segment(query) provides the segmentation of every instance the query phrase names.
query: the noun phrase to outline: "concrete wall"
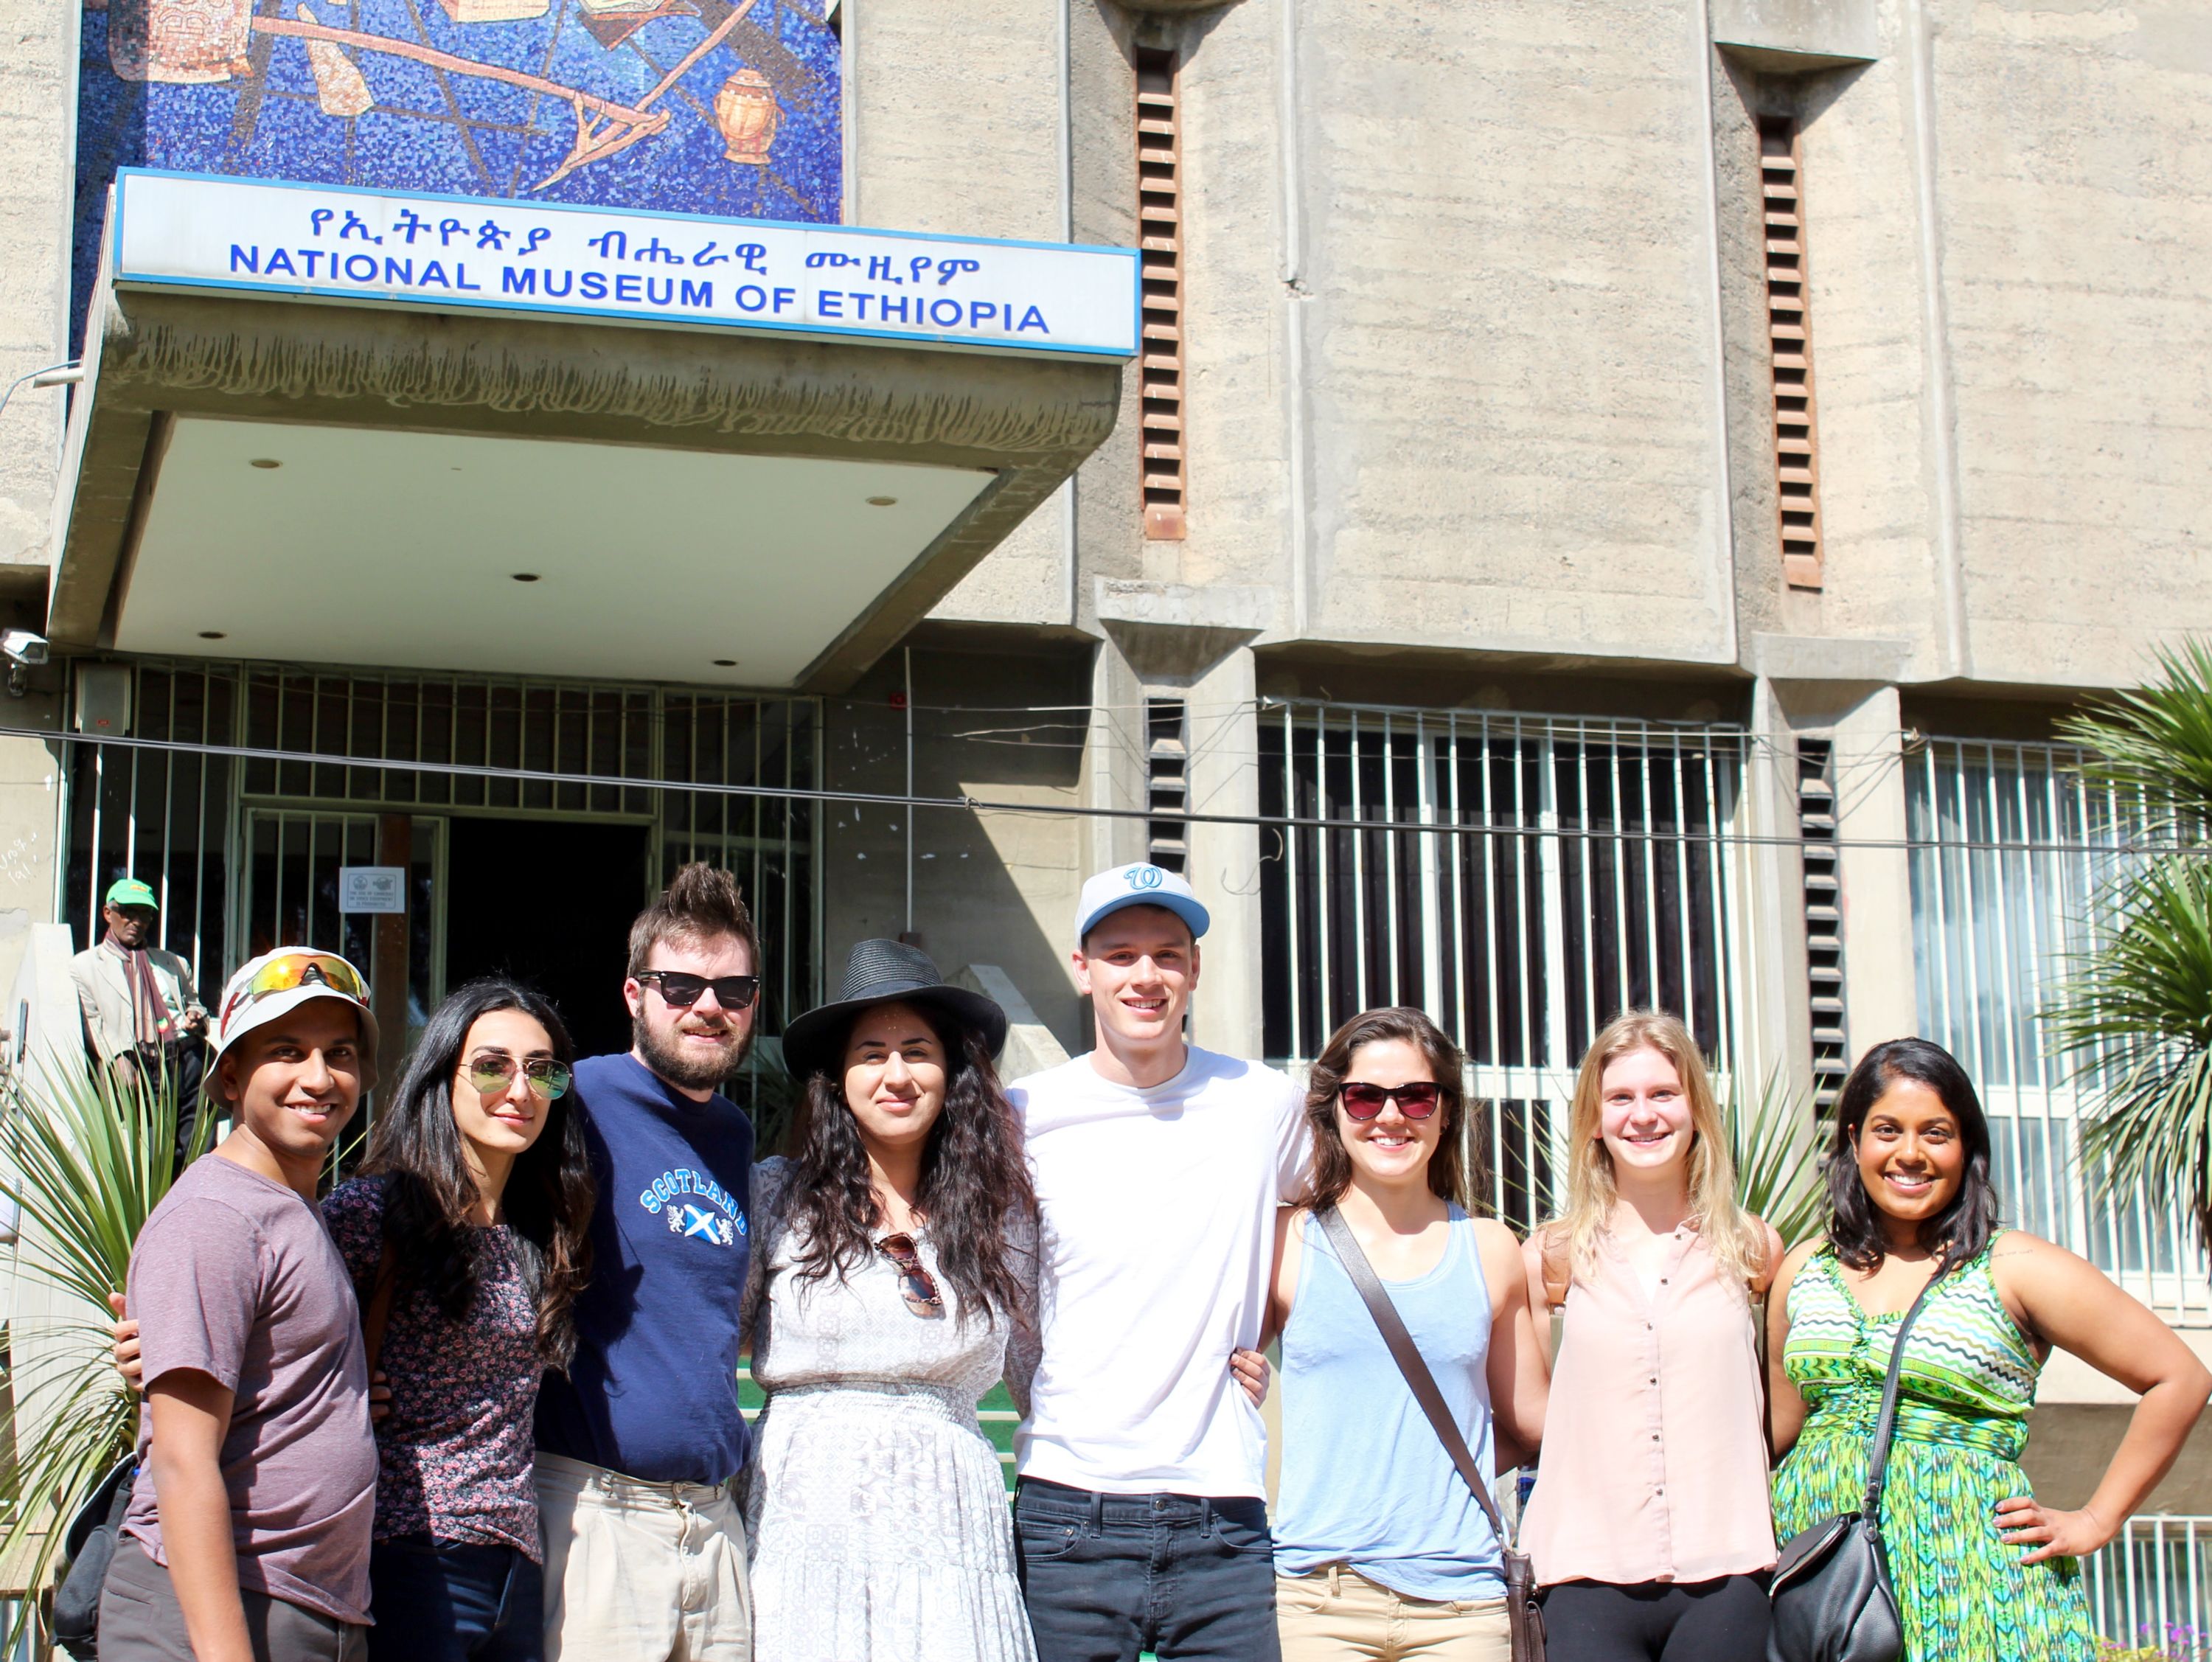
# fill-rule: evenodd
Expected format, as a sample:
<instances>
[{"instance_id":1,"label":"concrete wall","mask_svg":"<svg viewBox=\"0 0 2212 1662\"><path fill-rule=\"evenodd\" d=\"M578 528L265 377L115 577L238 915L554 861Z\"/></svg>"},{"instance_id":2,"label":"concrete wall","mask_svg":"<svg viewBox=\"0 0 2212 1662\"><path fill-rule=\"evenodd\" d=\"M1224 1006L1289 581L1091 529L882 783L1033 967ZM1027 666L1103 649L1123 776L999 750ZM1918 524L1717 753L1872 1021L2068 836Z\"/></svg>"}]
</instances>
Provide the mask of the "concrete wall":
<instances>
[{"instance_id":1,"label":"concrete wall","mask_svg":"<svg viewBox=\"0 0 2212 1662\"><path fill-rule=\"evenodd\" d=\"M826 985L836 988L851 945L866 937L895 937L910 928L947 976L969 964L996 965L1012 981L1063 1047L1072 1052L1089 1048L1087 1016L1076 995L1066 954L1088 842L1085 822L1072 817L928 808L912 818L913 913L907 912L909 822L902 808L831 804L823 809L823 956ZM915 793L1069 807L1080 801L1091 672L1087 645L1008 647L990 641L895 650L854 691L825 709L825 784L869 792L904 791L908 711L894 706L911 669ZM1058 706L1056 709L1023 714L1022 706Z\"/></svg>"},{"instance_id":2,"label":"concrete wall","mask_svg":"<svg viewBox=\"0 0 2212 1662\"><path fill-rule=\"evenodd\" d=\"M9 161L0 181L0 386L68 357L68 263L73 194L75 9L55 0L0 0L0 151ZM17 389L0 415L0 563L45 563L66 395L61 389L33 390L26 385Z\"/></svg>"},{"instance_id":3,"label":"concrete wall","mask_svg":"<svg viewBox=\"0 0 2212 1662\"><path fill-rule=\"evenodd\" d=\"M2140 669L2144 648L2178 628L2212 624L2212 563L2206 560L2204 453L2212 432L2212 338L2206 324L2212 277L2212 14L2191 0L2130 5L2053 5L2050 0L1926 0L1933 41L1943 288L1956 387L1960 503L1972 669L1977 679L2095 684Z\"/></svg>"},{"instance_id":4,"label":"concrete wall","mask_svg":"<svg viewBox=\"0 0 2212 1662\"><path fill-rule=\"evenodd\" d=\"M1073 511L1051 503L939 607L940 617L1082 625L1096 577L1264 589L1273 600L1263 648L1339 642L1445 648L1519 660L1751 668L1755 633L1880 643L1901 682L2096 687L2130 680L2155 641L2212 626L2212 568L2194 555L2212 492L2192 460L2212 420L2212 357L2201 320L2212 250L2212 188L2191 161L2212 126L2212 25L2183 0L2131 8L2038 0L1735 0L1712 11L1713 46L1676 0L1381 9L1342 0L1254 0L1164 21L1083 0L1067 9L1067 107L1060 108L1060 13L1040 0L977 0L969 40L945 41L921 0L868 0L856 40L861 212L882 222L994 231L1066 221L1083 240L1133 237L1132 43L1182 46L1189 539L1176 545L1138 539L1133 419L1083 469ZM1755 117L1789 112L1801 121L1827 569L1820 591L1786 589L1776 545ZM899 101L957 94L973 119L920 125Z\"/></svg>"}]
</instances>

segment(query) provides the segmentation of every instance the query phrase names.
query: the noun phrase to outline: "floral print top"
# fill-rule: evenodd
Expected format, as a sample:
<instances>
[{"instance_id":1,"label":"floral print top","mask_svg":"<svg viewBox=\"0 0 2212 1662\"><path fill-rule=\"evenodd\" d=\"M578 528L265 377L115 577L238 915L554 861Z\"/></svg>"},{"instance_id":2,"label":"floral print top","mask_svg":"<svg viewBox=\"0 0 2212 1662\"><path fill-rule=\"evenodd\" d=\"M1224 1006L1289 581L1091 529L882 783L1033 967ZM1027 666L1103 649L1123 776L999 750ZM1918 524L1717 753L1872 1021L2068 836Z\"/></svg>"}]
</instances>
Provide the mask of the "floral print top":
<instances>
[{"instance_id":1,"label":"floral print top","mask_svg":"<svg viewBox=\"0 0 2212 1662\"><path fill-rule=\"evenodd\" d=\"M425 1535L441 1542L513 1546L537 1562L541 1555L533 1483L533 1420L542 1369L535 1348L535 1305L520 1241L503 1224L486 1231L486 1275L467 1320L450 1321L424 1290L404 1287L393 1299L378 1365L391 1391L391 1412L374 1427L380 1458L374 1539ZM383 1184L370 1177L343 1183L323 1202L322 1215L348 1266L364 1320L374 1296L382 1248Z\"/></svg>"}]
</instances>

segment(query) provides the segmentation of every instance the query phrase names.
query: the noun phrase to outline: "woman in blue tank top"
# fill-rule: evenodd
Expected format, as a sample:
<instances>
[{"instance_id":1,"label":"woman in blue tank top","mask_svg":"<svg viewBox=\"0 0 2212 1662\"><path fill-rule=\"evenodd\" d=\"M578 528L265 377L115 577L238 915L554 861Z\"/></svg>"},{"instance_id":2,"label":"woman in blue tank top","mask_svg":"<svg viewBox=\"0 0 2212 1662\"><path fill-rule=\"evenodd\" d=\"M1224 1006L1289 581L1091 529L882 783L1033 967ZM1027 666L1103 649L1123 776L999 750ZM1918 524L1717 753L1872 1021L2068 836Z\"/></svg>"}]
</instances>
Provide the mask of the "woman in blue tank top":
<instances>
[{"instance_id":1,"label":"woman in blue tank top","mask_svg":"<svg viewBox=\"0 0 2212 1662\"><path fill-rule=\"evenodd\" d=\"M1282 1467L1273 1529L1283 1662L1509 1661L1501 1545L1404 1379L1364 1305L1313 1214L1335 1205L1417 1344L1479 1464L1493 1473L1513 1465L1540 1439L1544 1386L1517 1241L1501 1222L1471 1219L1462 1206L1473 1176L1463 1166L1462 1060L1455 1046L1418 1009L1366 1011L1337 1032L1309 1074L1308 1114L1315 1139L1311 1192L1279 1218L1270 1321L1281 1335Z\"/></svg>"}]
</instances>

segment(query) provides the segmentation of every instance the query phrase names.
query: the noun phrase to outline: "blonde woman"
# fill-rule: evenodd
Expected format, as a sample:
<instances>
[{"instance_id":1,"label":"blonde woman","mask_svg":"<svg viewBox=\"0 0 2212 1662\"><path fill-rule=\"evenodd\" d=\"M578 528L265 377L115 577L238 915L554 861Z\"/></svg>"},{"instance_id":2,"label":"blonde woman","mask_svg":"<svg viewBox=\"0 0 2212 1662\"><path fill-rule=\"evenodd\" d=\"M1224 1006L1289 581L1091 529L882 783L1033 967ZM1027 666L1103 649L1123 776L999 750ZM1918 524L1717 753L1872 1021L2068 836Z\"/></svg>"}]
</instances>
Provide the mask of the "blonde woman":
<instances>
[{"instance_id":1,"label":"blonde woman","mask_svg":"<svg viewBox=\"0 0 2212 1662\"><path fill-rule=\"evenodd\" d=\"M1738 1206L1727 1139L1701 1055L1680 1020L1641 1010L1617 1016L1597 1037L1580 1067L1569 1126L1565 1213L1532 1234L1522 1255L1532 1303L1560 1316L1540 1472L1522 1531L1544 1596L1552 1662L1757 1662L1765 1656L1768 1617L1763 1574L1777 1559L1768 1503L1763 1398L1752 1298L1763 1294L1784 1253L1774 1229Z\"/></svg>"}]
</instances>

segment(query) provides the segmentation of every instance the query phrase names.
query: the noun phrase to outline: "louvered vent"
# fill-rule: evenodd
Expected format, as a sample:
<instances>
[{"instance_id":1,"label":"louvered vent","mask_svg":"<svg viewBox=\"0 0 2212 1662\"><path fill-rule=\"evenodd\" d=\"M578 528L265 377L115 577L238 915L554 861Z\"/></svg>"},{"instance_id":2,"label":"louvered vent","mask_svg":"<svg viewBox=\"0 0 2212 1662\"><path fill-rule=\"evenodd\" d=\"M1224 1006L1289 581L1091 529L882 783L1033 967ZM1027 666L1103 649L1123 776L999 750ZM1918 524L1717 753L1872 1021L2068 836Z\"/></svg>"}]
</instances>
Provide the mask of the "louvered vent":
<instances>
[{"instance_id":1,"label":"louvered vent","mask_svg":"<svg viewBox=\"0 0 2212 1662\"><path fill-rule=\"evenodd\" d=\"M1817 1111L1825 1114L1833 1106L1849 1068L1844 994L1844 950L1832 740L1799 735L1797 747L1799 819L1804 870L1812 1050L1812 1078Z\"/></svg>"},{"instance_id":2,"label":"louvered vent","mask_svg":"<svg viewBox=\"0 0 2212 1662\"><path fill-rule=\"evenodd\" d=\"M1816 589L1822 586L1823 548L1820 512L1814 395L1807 299L1802 180L1797 123L1790 118L1765 118L1759 123L1766 282L1772 367L1775 444L1784 575L1790 587Z\"/></svg>"},{"instance_id":3,"label":"louvered vent","mask_svg":"<svg viewBox=\"0 0 2212 1662\"><path fill-rule=\"evenodd\" d=\"M1149 807L1153 813L1181 813L1188 811L1188 780L1187 706L1182 699L1154 698L1146 701L1147 769ZM1188 848L1187 824L1177 819L1156 819L1148 822L1148 859L1164 869L1179 872L1186 870Z\"/></svg>"},{"instance_id":4,"label":"louvered vent","mask_svg":"<svg viewBox=\"0 0 2212 1662\"><path fill-rule=\"evenodd\" d=\"M1153 540L1182 540L1187 536L1183 402L1182 205L1177 70L1171 52L1140 48L1137 55L1136 128L1142 292L1141 422L1141 474L1146 538Z\"/></svg>"}]
</instances>

